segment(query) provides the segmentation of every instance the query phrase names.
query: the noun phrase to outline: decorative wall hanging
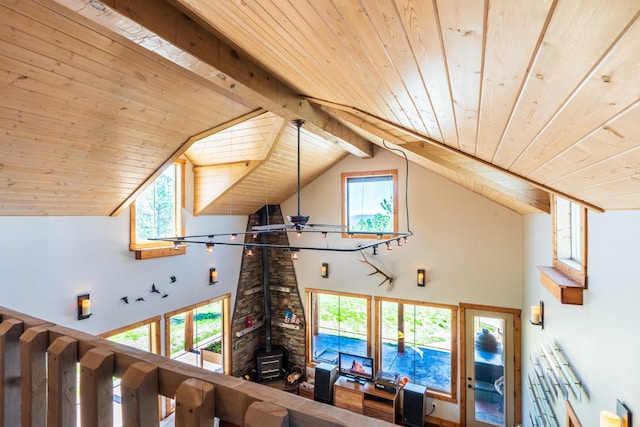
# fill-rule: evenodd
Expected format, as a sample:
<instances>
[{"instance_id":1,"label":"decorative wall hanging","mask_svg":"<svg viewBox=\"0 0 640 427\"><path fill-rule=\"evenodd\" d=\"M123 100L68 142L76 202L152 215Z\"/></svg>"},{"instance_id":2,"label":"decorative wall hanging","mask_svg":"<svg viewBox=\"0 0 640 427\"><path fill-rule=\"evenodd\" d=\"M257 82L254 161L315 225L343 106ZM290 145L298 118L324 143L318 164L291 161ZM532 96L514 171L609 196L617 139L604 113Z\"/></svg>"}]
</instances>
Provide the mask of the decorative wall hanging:
<instances>
[{"instance_id":1,"label":"decorative wall hanging","mask_svg":"<svg viewBox=\"0 0 640 427\"><path fill-rule=\"evenodd\" d=\"M393 283L393 276L388 274L384 272L379 268L373 264L368 260L363 252L361 252L363 260L356 259L356 261L363 263L371 267L375 270L367 275L372 277L372 275L379 274L385 278L377 285L380 286L384 284L388 282L388 286L391 287Z\"/></svg>"}]
</instances>

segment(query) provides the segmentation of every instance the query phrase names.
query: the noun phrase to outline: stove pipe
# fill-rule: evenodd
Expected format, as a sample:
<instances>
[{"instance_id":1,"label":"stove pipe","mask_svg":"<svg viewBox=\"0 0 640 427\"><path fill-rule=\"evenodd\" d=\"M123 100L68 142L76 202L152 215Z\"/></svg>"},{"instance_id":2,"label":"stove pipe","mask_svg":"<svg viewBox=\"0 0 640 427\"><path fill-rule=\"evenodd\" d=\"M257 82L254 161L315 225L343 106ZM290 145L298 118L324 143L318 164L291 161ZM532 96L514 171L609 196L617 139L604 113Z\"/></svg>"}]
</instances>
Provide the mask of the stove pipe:
<instances>
[{"instance_id":1,"label":"stove pipe","mask_svg":"<svg viewBox=\"0 0 640 427\"><path fill-rule=\"evenodd\" d=\"M271 319L271 303L269 265L268 248L261 248L262 273L264 300L265 344L265 352L269 355L272 351L272 342ZM260 225L268 225L269 208L267 204L261 211L260 216ZM266 243L266 233L260 233L260 243Z\"/></svg>"}]
</instances>

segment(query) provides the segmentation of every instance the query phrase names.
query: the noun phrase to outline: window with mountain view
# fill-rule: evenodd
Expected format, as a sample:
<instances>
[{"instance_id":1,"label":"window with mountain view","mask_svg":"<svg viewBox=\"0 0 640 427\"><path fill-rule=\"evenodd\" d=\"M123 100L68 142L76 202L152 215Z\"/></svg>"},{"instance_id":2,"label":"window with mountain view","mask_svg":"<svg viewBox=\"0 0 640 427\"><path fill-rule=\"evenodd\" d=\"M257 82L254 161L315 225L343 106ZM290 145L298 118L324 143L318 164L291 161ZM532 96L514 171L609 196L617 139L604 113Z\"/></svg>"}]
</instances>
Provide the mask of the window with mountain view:
<instances>
[{"instance_id":1,"label":"window with mountain view","mask_svg":"<svg viewBox=\"0 0 640 427\"><path fill-rule=\"evenodd\" d=\"M343 202L343 223L349 235L356 235L360 236L375 235L397 232L397 171L393 170L382 171L351 173L342 174Z\"/></svg>"}]
</instances>

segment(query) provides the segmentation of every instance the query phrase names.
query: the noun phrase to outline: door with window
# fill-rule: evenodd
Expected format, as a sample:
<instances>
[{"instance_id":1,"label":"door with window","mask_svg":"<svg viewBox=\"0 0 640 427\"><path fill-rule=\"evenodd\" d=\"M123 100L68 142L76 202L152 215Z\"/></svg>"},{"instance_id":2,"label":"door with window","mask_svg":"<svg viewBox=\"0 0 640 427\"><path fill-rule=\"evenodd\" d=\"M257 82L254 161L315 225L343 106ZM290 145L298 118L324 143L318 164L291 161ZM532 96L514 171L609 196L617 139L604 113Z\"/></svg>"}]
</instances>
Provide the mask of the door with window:
<instances>
[{"instance_id":1,"label":"door with window","mask_svg":"<svg viewBox=\"0 0 640 427\"><path fill-rule=\"evenodd\" d=\"M519 315L509 312L492 311L485 309L465 308L464 313L465 363L465 411L464 415L467 427L488 427L492 426L509 427L514 425L516 418L515 407L516 397L514 393L516 388L515 363L516 336L515 320L519 321Z\"/></svg>"}]
</instances>

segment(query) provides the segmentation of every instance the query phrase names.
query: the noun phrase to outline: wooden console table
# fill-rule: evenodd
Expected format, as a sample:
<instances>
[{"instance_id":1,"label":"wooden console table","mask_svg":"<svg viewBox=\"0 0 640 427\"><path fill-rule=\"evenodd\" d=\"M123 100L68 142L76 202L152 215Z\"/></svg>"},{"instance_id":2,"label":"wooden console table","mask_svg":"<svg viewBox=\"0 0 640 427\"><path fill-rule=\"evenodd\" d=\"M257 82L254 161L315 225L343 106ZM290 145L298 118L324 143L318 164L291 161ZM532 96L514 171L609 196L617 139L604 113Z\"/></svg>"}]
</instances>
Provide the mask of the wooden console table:
<instances>
[{"instance_id":1,"label":"wooden console table","mask_svg":"<svg viewBox=\"0 0 640 427\"><path fill-rule=\"evenodd\" d=\"M393 423L400 419L399 409L398 390L394 393L384 391L376 389L373 383L369 383L361 384L349 381L344 377L339 377L334 384L334 406L350 410L354 412Z\"/></svg>"}]
</instances>

